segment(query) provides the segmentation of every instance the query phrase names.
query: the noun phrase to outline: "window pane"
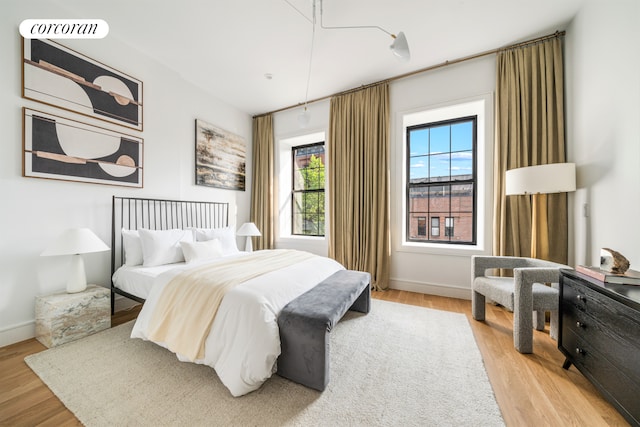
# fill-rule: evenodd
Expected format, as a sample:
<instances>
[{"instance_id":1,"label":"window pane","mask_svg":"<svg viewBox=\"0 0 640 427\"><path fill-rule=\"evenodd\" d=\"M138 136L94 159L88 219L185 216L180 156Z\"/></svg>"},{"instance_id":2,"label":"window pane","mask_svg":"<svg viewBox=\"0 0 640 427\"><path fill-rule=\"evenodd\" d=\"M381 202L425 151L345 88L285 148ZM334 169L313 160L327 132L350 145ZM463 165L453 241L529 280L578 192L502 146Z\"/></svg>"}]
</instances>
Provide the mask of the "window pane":
<instances>
[{"instance_id":1,"label":"window pane","mask_svg":"<svg viewBox=\"0 0 640 427\"><path fill-rule=\"evenodd\" d=\"M465 121L467 122L456 123L451 126L451 151L461 151L472 150L473 146L473 121Z\"/></svg>"},{"instance_id":2,"label":"window pane","mask_svg":"<svg viewBox=\"0 0 640 427\"><path fill-rule=\"evenodd\" d=\"M426 234L426 219L424 214L411 214L409 218L409 234L411 239L422 240L428 240L428 236ZM421 230L422 225L425 227ZM423 235L420 231L424 231Z\"/></svg>"},{"instance_id":3,"label":"window pane","mask_svg":"<svg viewBox=\"0 0 640 427\"><path fill-rule=\"evenodd\" d=\"M455 212L459 213L464 212L473 212L473 191L474 185L470 183L468 184L459 184L451 186L451 212Z\"/></svg>"},{"instance_id":4,"label":"window pane","mask_svg":"<svg viewBox=\"0 0 640 427\"><path fill-rule=\"evenodd\" d=\"M419 129L411 130L409 134L410 145L409 154L410 157L426 155L430 152L428 151L429 139L429 129L428 128L424 129Z\"/></svg>"},{"instance_id":5,"label":"window pane","mask_svg":"<svg viewBox=\"0 0 640 427\"><path fill-rule=\"evenodd\" d=\"M428 156L420 156L411 158L410 163L410 180L412 181L419 180L423 180L428 178Z\"/></svg>"},{"instance_id":6,"label":"window pane","mask_svg":"<svg viewBox=\"0 0 640 427\"><path fill-rule=\"evenodd\" d=\"M445 126L434 127L430 129L430 154L447 153L450 151L450 126L447 125Z\"/></svg>"},{"instance_id":7,"label":"window pane","mask_svg":"<svg viewBox=\"0 0 640 427\"><path fill-rule=\"evenodd\" d=\"M452 179L471 179L473 172L473 151L465 151L463 152L456 152L451 154L451 171Z\"/></svg>"},{"instance_id":8,"label":"window pane","mask_svg":"<svg viewBox=\"0 0 640 427\"><path fill-rule=\"evenodd\" d=\"M450 153L442 154L434 155L430 156L429 175L430 181L441 181L444 179L449 180L450 176Z\"/></svg>"},{"instance_id":9,"label":"window pane","mask_svg":"<svg viewBox=\"0 0 640 427\"><path fill-rule=\"evenodd\" d=\"M440 184L436 186L431 186L429 189L429 211L433 213L438 212L448 212L450 208L450 186L448 185L441 186Z\"/></svg>"},{"instance_id":10,"label":"window pane","mask_svg":"<svg viewBox=\"0 0 640 427\"><path fill-rule=\"evenodd\" d=\"M429 190L427 187L412 187L409 192L409 211L412 213L424 213L428 212Z\"/></svg>"}]
</instances>

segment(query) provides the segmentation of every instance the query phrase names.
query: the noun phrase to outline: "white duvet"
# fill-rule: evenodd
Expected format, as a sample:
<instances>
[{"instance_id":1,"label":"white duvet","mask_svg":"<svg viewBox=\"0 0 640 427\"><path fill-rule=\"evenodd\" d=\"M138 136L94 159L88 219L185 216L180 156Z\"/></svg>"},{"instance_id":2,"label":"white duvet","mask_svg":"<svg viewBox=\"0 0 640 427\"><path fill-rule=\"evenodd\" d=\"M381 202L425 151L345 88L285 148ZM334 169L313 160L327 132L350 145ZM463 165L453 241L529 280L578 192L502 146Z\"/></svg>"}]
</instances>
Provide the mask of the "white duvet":
<instances>
[{"instance_id":1,"label":"white duvet","mask_svg":"<svg viewBox=\"0 0 640 427\"><path fill-rule=\"evenodd\" d=\"M233 396L241 396L257 389L275 372L275 363L280 353L280 342L277 321L278 314L285 305L335 272L345 268L334 260L319 256L314 257L292 266L281 269L244 282L227 293L221 303L206 341L204 358L196 360L195 363L208 365L214 368L223 384L227 387ZM134 326L131 337L148 340L148 328L150 319L157 300L165 285L185 267L180 267L161 274L157 278L141 311ZM230 257L224 257L211 262L222 262ZM185 361L186 359L177 353L178 360ZM155 343L167 348L161 341ZM194 262L193 267L203 264ZM251 268L249 261L246 268Z\"/></svg>"}]
</instances>

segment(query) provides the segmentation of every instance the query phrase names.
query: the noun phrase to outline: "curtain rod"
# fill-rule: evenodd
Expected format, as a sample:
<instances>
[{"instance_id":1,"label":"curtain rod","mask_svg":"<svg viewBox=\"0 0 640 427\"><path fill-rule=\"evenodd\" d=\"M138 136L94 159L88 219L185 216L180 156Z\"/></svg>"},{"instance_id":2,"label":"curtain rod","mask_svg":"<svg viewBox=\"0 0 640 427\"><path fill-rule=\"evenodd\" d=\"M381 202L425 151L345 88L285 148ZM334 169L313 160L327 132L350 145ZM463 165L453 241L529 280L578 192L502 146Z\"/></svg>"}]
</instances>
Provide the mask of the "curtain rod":
<instances>
[{"instance_id":1,"label":"curtain rod","mask_svg":"<svg viewBox=\"0 0 640 427\"><path fill-rule=\"evenodd\" d=\"M557 31L554 33L503 47L493 49L468 56L446 61L442 63L427 67L379 81L325 96L306 101L309 104L317 102L336 96L339 96L378 85L386 82L390 82L448 66L509 50L525 47L545 41L549 39L561 37L565 35L567 31ZM256 118L298 107L303 106L303 102L285 107L261 114L254 115L253 118Z\"/></svg>"}]
</instances>

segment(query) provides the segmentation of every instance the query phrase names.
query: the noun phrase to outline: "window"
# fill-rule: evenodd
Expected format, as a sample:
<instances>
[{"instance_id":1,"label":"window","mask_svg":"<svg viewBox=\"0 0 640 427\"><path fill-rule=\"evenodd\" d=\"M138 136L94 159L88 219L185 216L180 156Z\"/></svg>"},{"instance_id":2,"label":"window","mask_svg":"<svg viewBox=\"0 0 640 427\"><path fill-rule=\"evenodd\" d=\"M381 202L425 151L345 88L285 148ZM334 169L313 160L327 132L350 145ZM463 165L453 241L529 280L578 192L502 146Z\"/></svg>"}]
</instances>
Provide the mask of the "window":
<instances>
[{"instance_id":1,"label":"window","mask_svg":"<svg viewBox=\"0 0 640 427\"><path fill-rule=\"evenodd\" d=\"M476 244L476 152L477 116L470 116L443 121L416 125L407 127L407 175L406 188L407 240L417 242ZM420 218L431 217L431 232L429 236L419 233ZM440 234L440 217L444 217L445 235Z\"/></svg>"},{"instance_id":2,"label":"window","mask_svg":"<svg viewBox=\"0 0 640 427\"><path fill-rule=\"evenodd\" d=\"M417 218L418 224L418 235L421 236L426 236L426 217L419 217Z\"/></svg>"},{"instance_id":3,"label":"window","mask_svg":"<svg viewBox=\"0 0 640 427\"><path fill-rule=\"evenodd\" d=\"M445 236L448 237L453 237L454 235L454 218L452 217L449 217L445 218Z\"/></svg>"},{"instance_id":4,"label":"window","mask_svg":"<svg viewBox=\"0 0 640 427\"><path fill-rule=\"evenodd\" d=\"M436 237L440 235L440 218L438 217L431 217L431 235Z\"/></svg>"},{"instance_id":5,"label":"window","mask_svg":"<svg viewBox=\"0 0 640 427\"><path fill-rule=\"evenodd\" d=\"M292 185L291 198L292 212L291 235L324 236L325 228L325 157L324 142L292 147Z\"/></svg>"}]
</instances>

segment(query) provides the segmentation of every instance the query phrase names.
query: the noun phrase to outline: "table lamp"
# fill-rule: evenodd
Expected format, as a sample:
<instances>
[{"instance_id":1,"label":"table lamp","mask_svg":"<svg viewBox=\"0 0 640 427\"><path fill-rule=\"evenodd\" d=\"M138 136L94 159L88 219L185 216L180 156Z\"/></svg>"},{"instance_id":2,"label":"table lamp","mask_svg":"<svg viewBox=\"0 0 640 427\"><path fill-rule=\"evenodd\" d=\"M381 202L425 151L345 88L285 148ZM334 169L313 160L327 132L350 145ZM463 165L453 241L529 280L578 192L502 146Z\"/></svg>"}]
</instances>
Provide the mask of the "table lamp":
<instances>
[{"instance_id":1,"label":"table lamp","mask_svg":"<svg viewBox=\"0 0 640 427\"><path fill-rule=\"evenodd\" d=\"M253 222L249 222L244 224L237 230L237 235L242 236L247 236L246 239L245 251L249 252L253 251L252 245L252 241L251 236L261 236L261 233Z\"/></svg>"},{"instance_id":2,"label":"table lamp","mask_svg":"<svg viewBox=\"0 0 640 427\"><path fill-rule=\"evenodd\" d=\"M40 256L53 256L72 255L70 274L67 283L67 293L73 293L80 292L86 289L86 276L83 259L81 254L95 252L108 251L109 247L101 240L88 228L68 229L42 252Z\"/></svg>"},{"instance_id":3,"label":"table lamp","mask_svg":"<svg viewBox=\"0 0 640 427\"><path fill-rule=\"evenodd\" d=\"M538 253L538 234L538 210L540 204L546 202L546 194L576 191L575 163L554 163L513 169L506 171L505 180L505 195L532 195L532 201L531 257L537 259L539 255L543 258L547 255L543 252L548 252L548 240L542 241L540 245L543 253ZM545 225L547 218L542 218ZM547 239L546 233L542 238Z\"/></svg>"}]
</instances>

